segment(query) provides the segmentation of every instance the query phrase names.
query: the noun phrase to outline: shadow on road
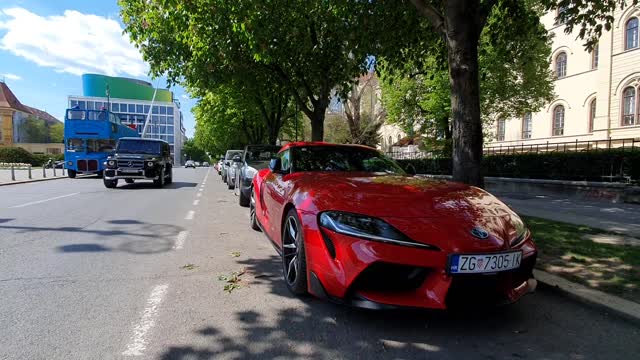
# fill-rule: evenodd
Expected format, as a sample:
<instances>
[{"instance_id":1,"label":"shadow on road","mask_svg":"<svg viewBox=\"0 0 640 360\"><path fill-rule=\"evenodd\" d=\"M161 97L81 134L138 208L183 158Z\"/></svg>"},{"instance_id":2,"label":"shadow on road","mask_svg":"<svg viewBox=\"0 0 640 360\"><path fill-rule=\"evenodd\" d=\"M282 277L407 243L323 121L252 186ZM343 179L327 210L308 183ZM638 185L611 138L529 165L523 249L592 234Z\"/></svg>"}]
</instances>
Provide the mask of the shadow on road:
<instances>
[{"instance_id":1,"label":"shadow on road","mask_svg":"<svg viewBox=\"0 0 640 360\"><path fill-rule=\"evenodd\" d=\"M56 247L56 251L64 253L85 252L111 252L118 251L136 254L151 254L169 251L173 247L177 234L185 229L183 227L165 224L151 224L135 220L123 219L106 221L110 227L105 229L96 229L85 227L45 227L0 225L0 229L16 230L22 233L42 232L46 234L55 233L80 233L96 235L103 240L110 242L116 241L120 243L111 246L103 244L89 243L64 245Z\"/></svg>"},{"instance_id":2,"label":"shadow on road","mask_svg":"<svg viewBox=\"0 0 640 360\"><path fill-rule=\"evenodd\" d=\"M270 293L259 301L267 303L256 308L233 311L227 315L223 314L233 326L220 326L220 321L212 319L194 329L190 335L198 345L172 346L161 355L161 359L270 359L274 358L335 359L426 359L435 358L458 359L588 358L590 354L599 354L606 358L610 355L632 354L639 346L624 346L626 340L601 340L604 333L622 331L607 317L590 313L586 317L594 321L585 323L585 309L570 301L543 292L524 298L516 305L479 310L433 311L409 310L375 311L358 309L330 303L310 297L294 298L287 289L282 278L280 257L274 255L267 258L242 260L237 261L245 270L250 286L231 296L250 296L239 292L255 290L262 295L265 285ZM600 331L593 331L592 326L597 326Z\"/></svg>"},{"instance_id":3,"label":"shadow on road","mask_svg":"<svg viewBox=\"0 0 640 360\"><path fill-rule=\"evenodd\" d=\"M14 218L0 218L0 223L5 223L15 220Z\"/></svg>"},{"instance_id":4,"label":"shadow on road","mask_svg":"<svg viewBox=\"0 0 640 360\"><path fill-rule=\"evenodd\" d=\"M118 190L125 190L148 189L159 189L153 183L152 181L146 181L142 181L136 182L132 184L125 184L119 183ZM197 183L187 182L174 182L165 186L161 189L174 189L189 188L193 188L197 186Z\"/></svg>"}]
</instances>

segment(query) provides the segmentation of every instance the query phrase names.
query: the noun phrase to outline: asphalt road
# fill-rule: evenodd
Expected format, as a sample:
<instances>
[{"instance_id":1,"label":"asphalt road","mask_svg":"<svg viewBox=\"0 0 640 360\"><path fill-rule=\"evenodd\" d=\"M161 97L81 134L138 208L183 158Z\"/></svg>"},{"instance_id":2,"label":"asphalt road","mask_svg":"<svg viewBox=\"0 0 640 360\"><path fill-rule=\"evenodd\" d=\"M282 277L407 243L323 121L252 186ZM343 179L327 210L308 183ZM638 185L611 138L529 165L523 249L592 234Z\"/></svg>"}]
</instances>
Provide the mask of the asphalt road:
<instances>
[{"instance_id":1,"label":"asphalt road","mask_svg":"<svg viewBox=\"0 0 640 360\"><path fill-rule=\"evenodd\" d=\"M122 184L115 191L104 188L100 180L93 178L60 180L0 187L0 359L266 359L271 358L344 359L632 359L640 354L640 328L542 289L510 307L454 313L404 311L376 312L347 308L312 299L290 297L281 279L279 258L265 237L248 227L248 210L237 205L237 199L226 187L212 169L175 169L175 184L160 190L148 183ZM219 276L244 271L237 288L228 294Z\"/></svg>"}]
</instances>

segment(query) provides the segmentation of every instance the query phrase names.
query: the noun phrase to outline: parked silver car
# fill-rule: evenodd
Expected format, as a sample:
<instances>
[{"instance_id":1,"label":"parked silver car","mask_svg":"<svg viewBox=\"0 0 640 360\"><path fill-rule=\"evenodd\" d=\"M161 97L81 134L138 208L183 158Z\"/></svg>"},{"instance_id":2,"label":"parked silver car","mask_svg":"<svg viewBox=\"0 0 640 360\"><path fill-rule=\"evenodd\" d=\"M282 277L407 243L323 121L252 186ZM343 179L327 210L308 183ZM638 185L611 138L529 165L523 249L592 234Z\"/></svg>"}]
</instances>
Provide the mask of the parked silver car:
<instances>
[{"instance_id":1,"label":"parked silver car","mask_svg":"<svg viewBox=\"0 0 640 360\"><path fill-rule=\"evenodd\" d=\"M221 173L221 177L224 183L227 183L228 177L227 175L229 167L232 165L232 160L234 155L237 155L242 156L244 150L227 150L225 156L223 160L223 164Z\"/></svg>"},{"instance_id":2,"label":"parked silver car","mask_svg":"<svg viewBox=\"0 0 640 360\"><path fill-rule=\"evenodd\" d=\"M240 206L249 207L252 188L252 180L256 173L260 170L268 167L270 160L276 156L281 148L281 146L273 145L248 145L245 149L242 162L238 163L238 167L234 177L235 181L235 188L234 192L239 198L239 202Z\"/></svg>"}]
</instances>

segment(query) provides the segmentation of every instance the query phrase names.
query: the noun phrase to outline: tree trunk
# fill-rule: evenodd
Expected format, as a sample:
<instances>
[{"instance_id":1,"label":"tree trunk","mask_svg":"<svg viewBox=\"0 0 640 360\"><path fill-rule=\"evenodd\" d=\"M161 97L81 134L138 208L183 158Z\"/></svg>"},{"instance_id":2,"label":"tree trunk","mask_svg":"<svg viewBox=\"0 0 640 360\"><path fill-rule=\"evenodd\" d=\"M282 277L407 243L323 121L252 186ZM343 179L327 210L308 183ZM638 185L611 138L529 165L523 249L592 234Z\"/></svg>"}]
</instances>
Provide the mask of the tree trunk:
<instances>
[{"instance_id":1,"label":"tree trunk","mask_svg":"<svg viewBox=\"0 0 640 360\"><path fill-rule=\"evenodd\" d=\"M315 108L313 113L313 117L310 119L311 123L311 141L324 141L324 127L325 113L324 108L321 112L319 108Z\"/></svg>"},{"instance_id":2,"label":"tree trunk","mask_svg":"<svg viewBox=\"0 0 640 360\"><path fill-rule=\"evenodd\" d=\"M474 1L452 0L447 2L447 10L446 14L449 73L451 89L451 102L453 137L453 180L480 187L484 187L484 181L482 173L482 150L483 143L480 104L479 68L478 64L479 16L478 8L479 2Z\"/></svg>"}]
</instances>

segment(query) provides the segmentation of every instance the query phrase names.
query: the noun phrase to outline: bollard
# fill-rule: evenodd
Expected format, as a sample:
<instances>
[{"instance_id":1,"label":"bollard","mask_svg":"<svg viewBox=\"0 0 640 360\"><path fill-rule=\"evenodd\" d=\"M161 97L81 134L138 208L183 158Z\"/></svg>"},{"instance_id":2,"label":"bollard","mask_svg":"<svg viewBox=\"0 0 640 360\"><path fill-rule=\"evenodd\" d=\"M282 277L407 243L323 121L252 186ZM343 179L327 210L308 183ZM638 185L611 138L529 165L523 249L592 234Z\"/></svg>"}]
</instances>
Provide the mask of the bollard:
<instances>
[{"instance_id":1,"label":"bollard","mask_svg":"<svg viewBox=\"0 0 640 360\"><path fill-rule=\"evenodd\" d=\"M29 164L28 167L28 177L31 181L32 177L32 173L31 164Z\"/></svg>"},{"instance_id":2,"label":"bollard","mask_svg":"<svg viewBox=\"0 0 640 360\"><path fill-rule=\"evenodd\" d=\"M63 165L62 170L62 175L63 177L66 176L65 173L66 165Z\"/></svg>"},{"instance_id":3,"label":"bollard","mask_svg":"<svg viewBox=\"0 0 640 360\"><path fill-rule=\"evenodd\" d=\"M53 168L53 176L56 177L57 176L56 173L56 168L54 163Z\"/></svg>"},{"instance_id":4,"label":"bollard","mask_svg":"<svg viewBox=\"0 0 640 360\"><path fill-rule=\"evenodd\" d=\"M15 181L15 176L14 165L12 162L11 167L11 177L12 181Z\"/></svg>"},{"instance_id":5,"label":"bollard","mask_svg":"<svg viewBox=\"0 0 640 360\"><path fill-rule=\"evenodd\" d=\"M46 178L46 172L45 167L43 164L42 170L43 174L43 178Z\"/></svg>"}]
</instances>

